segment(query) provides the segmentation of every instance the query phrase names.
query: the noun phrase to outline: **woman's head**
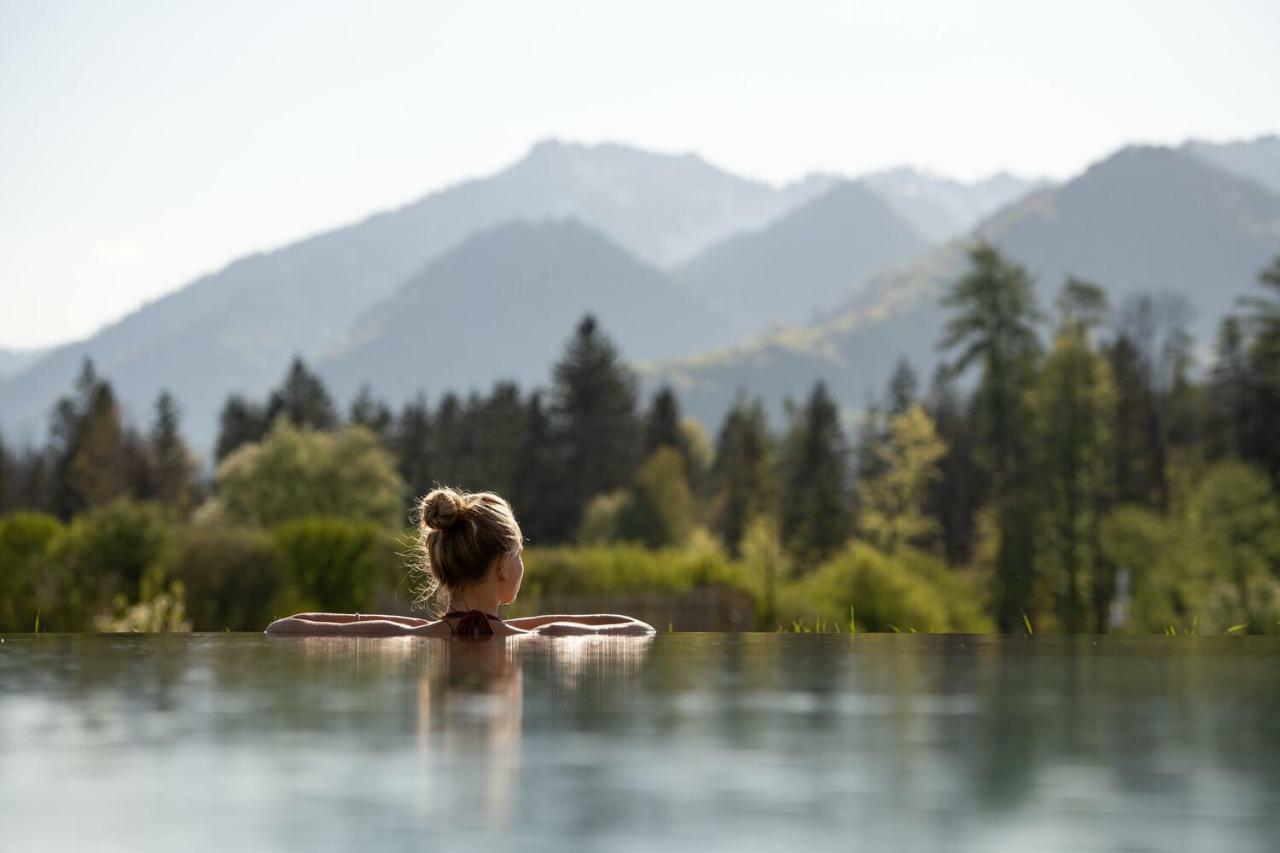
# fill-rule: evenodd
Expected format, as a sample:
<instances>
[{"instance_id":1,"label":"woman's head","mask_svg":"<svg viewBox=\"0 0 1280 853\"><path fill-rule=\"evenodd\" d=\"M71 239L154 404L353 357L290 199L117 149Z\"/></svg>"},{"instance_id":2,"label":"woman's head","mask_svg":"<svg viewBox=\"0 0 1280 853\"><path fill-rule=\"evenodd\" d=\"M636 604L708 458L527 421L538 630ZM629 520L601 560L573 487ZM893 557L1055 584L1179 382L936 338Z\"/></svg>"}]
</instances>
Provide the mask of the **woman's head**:
<instances>
[{"instance_id":1,"label":"woman's head","mask_svg":"<svg viewBox=\"0 0 1280 853\"><path fill-rule=\"evenodd\" d=\"M418 602L423 604L433 596L446 608L450 597L461 590L487 583L496 583L502 603L510 603L518 592L524 568L519 555L523 545L522 532L507 501L491 492L465 493L443 486L432 491L419 502L421 556L419 569L423 575Z\"/></svg>"}]
</instances>

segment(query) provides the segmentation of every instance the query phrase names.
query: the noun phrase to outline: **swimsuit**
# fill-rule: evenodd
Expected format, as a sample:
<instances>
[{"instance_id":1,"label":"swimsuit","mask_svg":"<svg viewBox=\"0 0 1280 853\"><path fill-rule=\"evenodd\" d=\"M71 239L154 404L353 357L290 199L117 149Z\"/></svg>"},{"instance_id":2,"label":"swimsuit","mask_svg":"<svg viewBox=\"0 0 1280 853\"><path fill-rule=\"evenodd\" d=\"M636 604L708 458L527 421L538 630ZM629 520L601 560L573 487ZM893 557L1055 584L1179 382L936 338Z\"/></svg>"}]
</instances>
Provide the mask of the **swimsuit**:
<instances>
[{"instance_id":1,"label":"swimsuit","mask_svg":"<svg viewBox=\"0 0 1280 853\"><path fill-rule=\"evenodd\" d=\"M478 610L468 611L450 611L445 614L444 618L451 628L452 636L463 638L477 638L491 636L495 633L488 620L501 621L497 616ZM447 621L455 618L459 620L456 625Z\"/></svg>"}]
</instances>

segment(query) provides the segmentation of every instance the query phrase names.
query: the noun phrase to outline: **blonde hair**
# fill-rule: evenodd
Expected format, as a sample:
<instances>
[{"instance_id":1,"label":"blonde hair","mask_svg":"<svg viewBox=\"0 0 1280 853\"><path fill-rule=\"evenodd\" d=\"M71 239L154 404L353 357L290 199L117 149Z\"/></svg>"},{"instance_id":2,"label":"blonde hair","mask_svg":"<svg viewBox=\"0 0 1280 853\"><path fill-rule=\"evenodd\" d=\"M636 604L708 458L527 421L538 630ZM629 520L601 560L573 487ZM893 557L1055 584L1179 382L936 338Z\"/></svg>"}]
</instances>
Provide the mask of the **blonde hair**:
<instances>
[{"instance_id":1,"label":"blonde hair","mask_svg":"<svg viewBox=\"0 0 1280 853\"><path fill-rule=\"evenodd\" d=\"M441 613L448 609L450 593L456 589L478 583L484 579L497 558L521 550L523 536L509 504L505 499L491 492L465 493L451 487L437 487L419 501L419 557L413 573L417 576L415 606L422 607L434 602L434 609Z\"/></svg>"}]
</instances>

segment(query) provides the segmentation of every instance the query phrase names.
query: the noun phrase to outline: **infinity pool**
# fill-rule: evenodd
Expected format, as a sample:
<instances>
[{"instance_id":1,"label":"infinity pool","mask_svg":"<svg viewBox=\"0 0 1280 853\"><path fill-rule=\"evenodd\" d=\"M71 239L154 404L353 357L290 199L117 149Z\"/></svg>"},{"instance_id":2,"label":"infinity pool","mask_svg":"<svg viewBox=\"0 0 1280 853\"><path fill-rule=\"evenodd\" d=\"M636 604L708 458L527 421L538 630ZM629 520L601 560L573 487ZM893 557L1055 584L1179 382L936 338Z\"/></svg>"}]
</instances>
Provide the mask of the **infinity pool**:
<instances>
[{"instance_id":1,"label":"infinity pool","mask_svg":"<svg viewBox=\"0 0 1280 853\"><path fill-rule=\"evenodd\" d=\"M270 638L254 634L7 636L0 645L0 848L6 851L393 850L476 849L495 843L522 850L956 850L1036 852L1062 850L1274 851L1280 848L1280 643L1263 639L982 637L663 634L652 640L566 638L463 644L411 639Z\"/></svg>"}]
</instances>

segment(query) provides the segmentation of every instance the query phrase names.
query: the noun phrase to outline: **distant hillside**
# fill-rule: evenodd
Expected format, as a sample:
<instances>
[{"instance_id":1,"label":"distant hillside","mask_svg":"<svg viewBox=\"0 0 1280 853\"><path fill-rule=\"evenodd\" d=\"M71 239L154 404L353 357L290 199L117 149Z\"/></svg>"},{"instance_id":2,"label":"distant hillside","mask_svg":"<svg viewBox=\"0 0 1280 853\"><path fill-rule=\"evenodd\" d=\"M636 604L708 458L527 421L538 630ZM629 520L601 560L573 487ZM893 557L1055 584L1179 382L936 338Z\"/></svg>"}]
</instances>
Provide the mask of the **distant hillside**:
<instances>
[{"instance_id":1,"label":"distant hillside","mask_svg":"<svg viewBox=\"0 0 1280 853\"><path fill-rule=\"evenodd\" d=\"M901 167L863 175L858 181L877 193L905 220L931 242L942 242L966 233L989 215L1035 190L1044 188L1049 183L1042 180L1021 178L1003 171L984 180L969 184L905 167Z\"/></svg>"},{"instance_id":2,"label":"distant hillside","mask_svg":"<svg viewBox=\"0 0 1280 853\"><path fill-rule=\"evenodd\" d=\"M1224 143L1211 143L1200 141L1189 141L1182 149L1209 163L1239 176L1251 179L1276 192L1280 192L1280 135L1266 135L1255 140Z\"/></svg>"},{"instance_id":3,"label":"distant hillside","mask_svg":"<svg viewBox=\"0 0 1280 853\"><path fill-rule=\"evenodd\" d=\"M854 295L855 289L873 272L907 261L923 253L931 245L872 191L856 183L840 182L829 191L761 229L729 237L674 271L678 282L732 320L739 338L775 327L810 322Z\"/></svg>"},{"instance_id":4,"label":"distant hillside","mask_svg":"<svg viewBox=\"0 0 1280 853\"><path fill-rule=\"evenodd\" d=\"M722 319L689 294L679 291L664 272L638 260L592 229L570 220L535 224L514 222L477 234L424 269L356 323L349 341L317 366L336 396L346 400L366 381L382 396L399 403L421 390L433 396L447 390L485 389L497 379L515 379L525 388L547 384L551 367L583 314L593 313L627 359L641 361L685 355L731 342Z\"/></svg>"},{"instance_id":5,"label":"distant hillside","mask_svg":"<svg viewBox=\"0 0 1280 853\"><path fill-rule=\"evenodd\" d=\"M184 409L184 428L196 448L209 448L214 440L217 414L229 391L259 395L276 382L292 354L313 358L335 346L356 318L388 296L400 283L473 232L514 218L579 217L637 255L656 264L678 260L738 229L758 226L824 188L823 182L808 182L786 191L730 175L695 157L652 154L616 145L586 146L547 142L534 147L527 157L496 175L455 185L398 209L266 253L247 256L141 308L84 341L58 348L0 386L0 427L6 435L42 439L54 400L69 388L84 356L90 356L115 386L127 410L139 422L149 417L151 403L161 388L172 389Z\"/></svg>"},{"instance_id":6,"label":"distant hillside","mask_svg":"<svg viewBox=\"0 0 1280 853\"><path fill-rule=\"evenodd\" d=\"M1103 284L1115 302L1139 291L1170 290L1185 294L1198 312L1192 330L1201 342L1209 342L1220 316L1234 307L1236 296L1255 291L1258 272L1280 251L1280 196L1181 152L1160 148L1128 148L1097 164L1064 186L1038 192L987 220L975 231L1032 271L1046 309L1068 272ZM787 330L742 347L663 366L648 372L649 382L670 381L682 390L690 414L715 423L739 386L763 396L777 416L786 397L801 398L816 378L826 379L837 399L850 409L860 408L871 394L880 392L898 356L907 355L925 375L938 358L934 350L944 318L938 299L966 267L964 246L951 242L904 269L878 275L840 312L820 325Z\"/></svg>"},{"instance_id":7,"label":"distant hillside","mask_svg":"<svg viewBox=\"0 0 1280 853\"><path fill-rule=\"evenodd\" d=\"M0 384L5 379L20 372L40 358L47 352L47 348L33 349L12 349L0 348Z\"/></svg>"}]
</instances>

